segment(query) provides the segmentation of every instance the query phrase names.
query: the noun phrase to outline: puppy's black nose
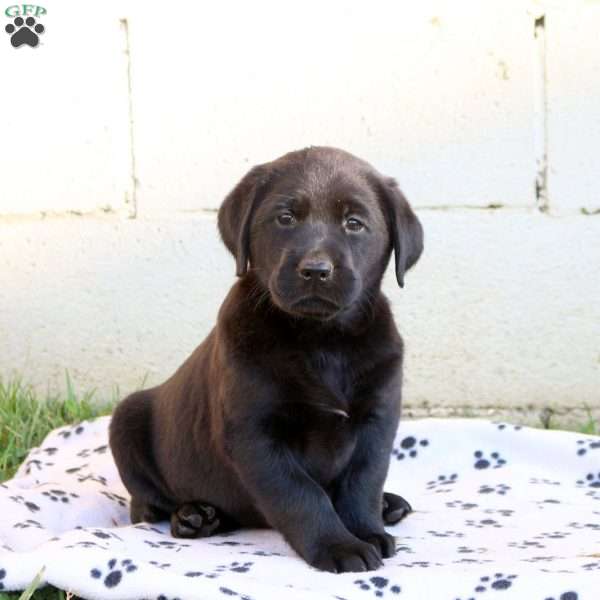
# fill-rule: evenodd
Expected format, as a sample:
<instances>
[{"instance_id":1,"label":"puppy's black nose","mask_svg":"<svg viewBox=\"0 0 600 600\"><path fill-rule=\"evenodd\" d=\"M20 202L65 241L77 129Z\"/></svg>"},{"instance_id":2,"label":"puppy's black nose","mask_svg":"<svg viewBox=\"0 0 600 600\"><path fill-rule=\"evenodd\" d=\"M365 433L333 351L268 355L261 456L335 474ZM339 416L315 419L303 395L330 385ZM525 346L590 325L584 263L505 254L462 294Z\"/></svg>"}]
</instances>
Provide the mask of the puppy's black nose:
<instances>
[{"instance_id":1,"label":"puppy's black nose","mask_svg":"<svg viewBox=\"0 0 600 600\"><path fill-rule=\"evenodd\" d=\"M302 260L298 268L300 276L306 280L312 280L325 282L330 279L333 271L333 266L331 262L324 260Z\"/></svg>"}]
</instances>

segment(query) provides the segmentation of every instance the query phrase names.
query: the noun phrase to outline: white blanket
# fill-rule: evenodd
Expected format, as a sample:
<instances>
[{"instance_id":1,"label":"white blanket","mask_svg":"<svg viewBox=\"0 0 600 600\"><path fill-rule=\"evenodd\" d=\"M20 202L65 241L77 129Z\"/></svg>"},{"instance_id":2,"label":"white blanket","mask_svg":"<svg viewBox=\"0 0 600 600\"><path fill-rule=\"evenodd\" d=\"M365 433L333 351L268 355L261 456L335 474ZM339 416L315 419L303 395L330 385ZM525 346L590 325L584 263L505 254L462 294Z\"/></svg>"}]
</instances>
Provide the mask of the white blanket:
<instances>
[{"instance_id":1,"label":"white blanket","mask_svg":"<svg viewBox=\"0 0 600 600\"><path fill-rule=\"evenodd\" d=\"M369 600L379 598L439 600L598 600L600 596L600 438L565 432L552 432L470 419L403 421L397 436L386 489L407 497L416 511L390 530L397 536L398 552L378 572L338 575L315 571L299 558L275 531L245 531L199 540L172 539L167 523L130 525L128 515L128 495L119 479L107 443L108 417L51 432L39 449L33 449L13 480L0 484L0 590L22 590L44 566L43 581L89 599L278 599Z\"/></svg>"}]
</instances>

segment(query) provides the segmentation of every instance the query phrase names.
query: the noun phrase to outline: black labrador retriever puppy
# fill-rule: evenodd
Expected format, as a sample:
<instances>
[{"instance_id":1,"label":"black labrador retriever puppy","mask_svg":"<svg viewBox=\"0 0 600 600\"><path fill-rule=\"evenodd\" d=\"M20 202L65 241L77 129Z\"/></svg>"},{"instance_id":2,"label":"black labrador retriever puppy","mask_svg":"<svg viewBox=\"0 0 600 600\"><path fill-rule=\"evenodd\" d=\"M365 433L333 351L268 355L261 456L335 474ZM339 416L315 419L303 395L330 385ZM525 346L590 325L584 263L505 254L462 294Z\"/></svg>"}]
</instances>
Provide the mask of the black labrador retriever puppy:
<instances>
[{"instance_id":1,"label":"black labrador retriever puppy","mask_svg":"<svg viewBox=\"0 0 600 600\"><path fill-rule=\"evenodd\" d=\"M400 412L403 344L380 284L393 249L398 283L402 288L405 273L419 258L423 245L422 227L394 180L383 176L367 163L341 150L312 146L251 169L226 198L217 217L222 239L235 258L239 277L220 308L216 327L171 378L158 387L133 393L117 406L110 429L110 444L120 475L131 496L131 521L170 519L173 536L201 537L241 527L274 527L311 566L333 572L374 570L395 552L395 539L384 531L384 524L395 523L411 510L404 498L382 492Z\"/></svg>"}]
</instances>

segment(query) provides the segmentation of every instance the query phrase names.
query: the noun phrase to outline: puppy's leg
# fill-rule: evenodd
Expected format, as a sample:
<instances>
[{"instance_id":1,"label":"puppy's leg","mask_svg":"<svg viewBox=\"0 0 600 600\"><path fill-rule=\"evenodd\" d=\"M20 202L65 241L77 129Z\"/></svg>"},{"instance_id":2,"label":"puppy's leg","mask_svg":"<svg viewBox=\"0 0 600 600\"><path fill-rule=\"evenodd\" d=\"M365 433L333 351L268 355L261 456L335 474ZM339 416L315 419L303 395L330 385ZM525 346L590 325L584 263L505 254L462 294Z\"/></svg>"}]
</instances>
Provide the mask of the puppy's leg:
<instances>
[{"instance_id":1,"label":"puppy's leg","mask_svg":"<svg viewBox=\"0 0 600 600\"><path fill-rule=\"evenodd\" d=\"M397 420L394 406L392 404L387 411L385 405L380 408L379 412L359 428L357 443L349 464L338 479L333 495L334 506L344 524L357 537L374 545L384 559L395 555L395 538L384 530L384 514L389 521L401 518L409 506L400 496L383 495L383 486L387 473Z\"/></svg>"},{"instance_id":2,"label":"puppy's leg","mask_svg":"<svg viewBox=\"0 0 600 600\"><path fill-rule=\"evenodd\" d=\"M185 503L171 514L170 520L171 526L171 532L173 537L184 538L191 538L206 537L234 530L240 526L236 522L216 507L210 504L202 502Z\"/></svg>"},{"instance_id":3,"label":"puppy's leg","mask_svg":"<svg viewBox=\"0 0 600 600\"><path fill-rule=\"evenodd\" d=\"M155 463L152 451L153 444L151 427L152 407L152 390L147 390L132 394L120 403L115 410L110 424L110 447L122 481L132 497L130 509L132 523L143 521L154 522L167 518L176 507L176 503L172 500Z\"/></svg>"},{"instance_id":4,"label":"puppy's leg","mask_svg":"<svg viewBox=\"0 0 600 600\"><path fill-rule=\"evenodd\" d=\"M135 497L131 497L130 512L131 522L135 524L141 522L153 523L168 520L169 514L159 508L144 502Z\"/></svg>"},{"instance_id":5,"label":"puppy's leg","mask_svg":"<svg viewBox=\"0 0 600 600\"><path fill-rule=\"evenodd\" d=\"M281 532L293 548L310 564L319 569L334 572L354 572L375 570L382 565L381 557L373 545L359 539L348 530L338 516L327 494L303 468L296 459L284 440L271 437L255 414L240 412L237 422L226 424L226 447L239 478L254 500L255 504L271 526ZM381 520L381 488L379 494L379 519ZM240 403L236 406L241 407L253 403ZM261 391L254 389L255 395Z\"/></svg>"},{"instance_id":6,"label":"puppy's leg","mask_svg":"<svg viewBox=\"0 0 600 600\"><path fill-rule=\"evenodd\" d=\"M411 505L402 496L387 492L383 492L382 517L385 525L395 525L406 517L413 510Z\"/></svg>"}]
</instances>

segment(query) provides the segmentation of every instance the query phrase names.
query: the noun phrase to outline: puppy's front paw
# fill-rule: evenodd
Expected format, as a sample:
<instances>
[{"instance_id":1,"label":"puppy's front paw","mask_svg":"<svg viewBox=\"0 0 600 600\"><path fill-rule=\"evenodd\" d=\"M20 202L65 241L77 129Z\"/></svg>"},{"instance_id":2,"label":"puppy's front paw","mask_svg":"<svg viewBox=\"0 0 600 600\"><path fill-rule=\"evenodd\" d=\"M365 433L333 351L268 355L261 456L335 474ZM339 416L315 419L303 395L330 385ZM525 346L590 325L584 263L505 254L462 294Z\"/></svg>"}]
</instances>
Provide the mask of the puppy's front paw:
<instances>
[{"instance_id":1,"label":"puppy's front paw","mask_svg":"<svg viewBox=\"0 0 600 600\"><path fill-rule=\"evenodd\" d=\"M335 573L371 571L377 569L383 564L378 552L371 543L364 542L357 539L356 541L326 545L318 551L315 560L310 563L318 569Z\"/></svg>"},{"instance_id":2,"label":"puppy's front paw","mask_svg":"<svg viewBox=\"0 0 600 600\"><path fill-rule=\"evenodd\" d=\"M182 538L190 538L207 537L215 533L221 522L217 509L213 506L209 504L199 503L189 503L183 505L172 514L170 519L171 527L171 533L173 537Z\"/></svg>"},{"instance_id":3,"label":"puppy's front paw","mask_svg":"<svg viewBox=\"0 0 600 600\"><path fill-rule=\"evenodd\" d=\"M373 545L379 553L382 558L389 558L395 555L396 552L395 537L385 532L376 532L374 533L370 533L360 537L365 541Z\"/></svg>"}]
</instances>

